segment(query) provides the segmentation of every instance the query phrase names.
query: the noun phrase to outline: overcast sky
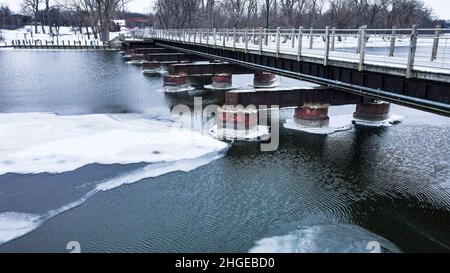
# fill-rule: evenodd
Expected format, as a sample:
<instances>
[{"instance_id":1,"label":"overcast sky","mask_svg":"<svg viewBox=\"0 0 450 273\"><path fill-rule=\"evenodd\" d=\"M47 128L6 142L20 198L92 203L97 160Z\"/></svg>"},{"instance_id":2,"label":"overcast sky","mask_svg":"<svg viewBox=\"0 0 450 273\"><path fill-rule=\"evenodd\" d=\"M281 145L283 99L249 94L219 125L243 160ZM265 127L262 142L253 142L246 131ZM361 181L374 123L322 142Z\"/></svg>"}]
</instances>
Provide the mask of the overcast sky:
<instances>
[{"instance_id":1,"label":"overcast sky","mask_svg":"<svg viewBox=\"0 0 450 273\"><path fill-rule=\"evenodd\" d=\"M442 19L450 19L450 0L424 0L425 3L434 9L436 16ZM132 0L132 2L127 5L127 10L132 11L146 13L152 12L154 5L154 0ZM21 7L21 0L0 0L0 3L5 3L9 5L14 11L20 11Z\"/></svg>"}]
</instances>

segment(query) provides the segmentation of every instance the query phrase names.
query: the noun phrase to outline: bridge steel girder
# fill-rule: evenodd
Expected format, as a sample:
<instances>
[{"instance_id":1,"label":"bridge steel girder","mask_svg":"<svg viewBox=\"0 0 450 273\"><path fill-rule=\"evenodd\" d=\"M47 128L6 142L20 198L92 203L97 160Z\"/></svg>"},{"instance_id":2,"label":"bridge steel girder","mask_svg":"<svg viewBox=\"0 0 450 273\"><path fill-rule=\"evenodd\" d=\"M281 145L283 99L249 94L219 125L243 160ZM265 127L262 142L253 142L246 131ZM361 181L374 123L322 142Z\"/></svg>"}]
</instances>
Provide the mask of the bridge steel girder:
<instances>
[{"instance_id":1,"label":"bridge steel girder","mask_svg":"<svg viewBox=\"0 0 450 273\"><path fill-rule=\"evenodd\" d=\"M335 106L351 104L356 104L364 102L364 97L346 92L335 90L328 88L297 88L266 89L250 90L246 91L240 90L226 92L226 105L241 105L245 106L253 105L258 108L261 106L268 106L266 107L278 106L281 108L302 106L309 103L329 104Z\"/></svg>"},{"instance_id":2,"label":"bridge steel girder","mask_svg":"<svg viewBox=\"0 0 450 273\"><path fill-rule=\"evenodd\" d=\"M200 56L192 54L180 53L157 53L153 54L145 54L144 57L146 61L156 61L160 62L169 61L187 61L185 60L192 61L202 61L206 60L206 59Z\"/></svg>"},{"instance_id":3,"label":"bridge steel girder","mask_svg":"<svg viewBox=\"0 0 450 273\"><path fill-rule=\"evenodd\" d=\"M208 64L204 64L200 63L201 64L174 64L169 66L169 73L174 74L185 73L189 75L194 74L210 74L225 73L223 72L234 74L247 74L254 73L254 70L249 69L244 67L233 64L212 63Z\"/></svg>"},{"instance_id":4,"label":"bridge steel girder","mask_svg":"<svg viewBox=\"0 0 450 273\"><path fill-rule=\"evenodd\" d=\"M145 48L160 48L156 46L155 45L153 41L154 40L145 41L141 41L135 40L137 41L125 41L123 42L122 47L130 50L132 49Z\"/></svg>"},{"instance_id":5,"label":"bridge steel girder","mask_svg":"<svg viewBox=\"0 0 450 273\"><path fill-rule=\"evenodd\" d=\"M378 99L450 117L450 82L440 82L434 79L427 79L414 77L407 79L402 73L391 67L389 73L381 68L373 68L369 70L359 71L352 66L341 66L335 65L331 62L326 66L322 63L313 61L307 58L297 61L296 57L292 58L277 57L266 54L261 55L254 53L228 49L218 47L214 48L205 46L172 42L154 39L155 43L158 47L166 47L177 51L196 55L212 59L217 59L252 69L267 71L288 77L315 83L333 89L347 92L374 99Z\"/></svg>"},{"instance_id":6,"label":"bridge steel girder","mask_svg":"<svg viewBox=\"0 0 450 273\"><path fill-rule=\"evenodd\" d=\"M140 54L150 54L167 53L176 53L176 51L170 49L164 48L154 47L156 48L134 48L135 53Z\"/></svg>"}]
</instances>

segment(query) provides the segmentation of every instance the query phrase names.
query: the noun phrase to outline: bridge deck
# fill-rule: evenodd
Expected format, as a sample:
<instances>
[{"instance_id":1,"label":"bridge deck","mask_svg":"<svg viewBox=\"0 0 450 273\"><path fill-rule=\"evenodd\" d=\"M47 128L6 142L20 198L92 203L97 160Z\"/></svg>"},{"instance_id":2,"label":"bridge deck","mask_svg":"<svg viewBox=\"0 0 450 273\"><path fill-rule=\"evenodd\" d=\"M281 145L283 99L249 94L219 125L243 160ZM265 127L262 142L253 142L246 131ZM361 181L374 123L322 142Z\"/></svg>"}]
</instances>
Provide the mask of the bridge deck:
<instances>
[{"instance_id":1,"label":"bridge deck","mask_svg":"<svg viewBox=\"0 0 450 273\"><path fill-rule=\"evenodd\" d=\"M262 55L266 55L300 60L307 58L326 64L331 61L343 62L350 66L354 66L363 71L366 66L375 66L385 68L388 73L391 69L394 74L402 73L409 77L436 78L450 83L450 29L420 29L372 30L362 28L358 30L304 30L300 29L284 30L186 30L163 30L138 33L143 37L151 37L156 39L186 44L199 45L245 52Z\"/></svg>"},{"instance_id":2,"label":"bridge deck","mask_svg":"<svg viewBox=\"0 0 450 273\"><path fill-rule=\"evenodd\" d=\"M420 30L421 34L414 27L409 34L390 35L384 34L369 35L364 28L358 34L338 33L331 35L328 28L325 33L304 34L301 30L290 34L279 29L275 33L265 29L266 34L248 34L249 30L220 30L152 30L139 34L146 38L151 38L156 46L168 48L176 51L224 61L240 65L249 69L262 70L297 79L308 81L334 89L374 99L378 99L444 115L450 116L450 51L447 45L450 35L449 30L436 30L434 35L429 34L430 30ZM389 53L380 45L390 42Z\"/></svg>"}]
</instances>

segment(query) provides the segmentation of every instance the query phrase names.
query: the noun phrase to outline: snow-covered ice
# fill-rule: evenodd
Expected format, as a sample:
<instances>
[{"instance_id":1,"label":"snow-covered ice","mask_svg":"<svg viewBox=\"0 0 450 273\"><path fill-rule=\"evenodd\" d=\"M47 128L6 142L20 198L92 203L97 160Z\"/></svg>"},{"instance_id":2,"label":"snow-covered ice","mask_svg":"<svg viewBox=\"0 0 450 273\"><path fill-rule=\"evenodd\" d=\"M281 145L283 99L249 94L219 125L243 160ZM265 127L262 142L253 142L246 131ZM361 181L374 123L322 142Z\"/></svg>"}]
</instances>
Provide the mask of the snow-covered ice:
<instances>
[{"instance_id":1,"label":"snow-covered ice","mask_svg":"<svg viewBox=\"0 0 450 273\"><path fill-rule=\"evenodd\" d=\"M227 140L232 141L236 140L247 141L265 141L270 139L270 133L269 131L270 127L266 126L258 125L255 129L251 130L237 130L227 129L219 130L217 125L214 125L210 130L210 135L219 140Z\"/></svg>"},{"instance_id":2,"label":"snow-covered ice","mask_svg":"<svg viewBox=\"0 0 450 273\"><path fill-rule=\"evenodd\" d=\"M300 125L295 122L294 119L289 119L285 122L284 127L291 130L300 131L312 134L323 135L329 135L337 132L349 130L353 128L352 119L353 121L353 115L341 115L339 116L334 116L330 117L330 121L328 126L320 128L314 128Z\"/></svg>"},{"instance_id":3,"label":"snow-covered ice","mask_svg":"<svg viewBox=\"0 0 450 273\"><path fill-rule=\"evenodd\" d=\"M126 184L132 184L148 178L156 177L176 171L188 172L205 165L223 156L228 148L228 144L216 140L209 136L204 136L197 132L189 131L173 126L171 122L152 120L140 115L108 115L62 116L46 113L28 113L24 114L0 114L0 174L11 173L61 173L75 170L83 166L94 163L107 164L151 163L149 165L104 181L98 181L95 188L77 200L41 215L30 214L19 212L0 212L0 245L24 235L36 229L46 221L60 214L70 210L82 204L98 192L111 190Z\"/></svg>"},{"instance_id":4,"label":"snow-covered ice","mask_svg":"<svg viewBox=\"0 0 450 273\"><path fill-rule=\"evenodd\" d=\"M106 164L119 164L169 162L186 159L193 159L209 153L218 152L226 148L227 144L215 140L209 136L204 136L196 132L173 127L172 123L153 120L138 116L130 115L98 115L76 116L59 116L54 114L36 113L29 113L25 114L0 114L0 175L7 173L33 174L46 172L51 173L61 173L75 170L86 165L95 163Z\"/></svg>"},{"instance_id":5,"label":"snow-covered ice","mask_svg":"<svg viewBox=\"0 0 450 273\"><path fill-rule=\"evenodd\" d=\"M303 227L286 235L266 238L257 241L255 246L248 252L252 253L372 253L373 250L376 253L386 252L395 253L401 252L401 250L391 242L356 225L335 223L331 224L327 224Z\"/></svg>"},{"instance_id":6,"label":"snow-covered ice","mask_svg":"<svg viewBox=\"0 0 450 273\"><path fill-rule=\"evenodd\" d=\"M403 117L398 115L391 115L389 118L383 121L372 121L360 120L355 118L354 120L354 124L361 126L372 127L389 127L396 124L400 123L403 121Z\"/></svg>"},{"instance_id":7,"label":"snow-covered ice","mask_svg":"<svg viewBox=\"0 0 450 273\"><path fill-rule=\"evenodd\" d=\"M284 124L284 128L312 134L323 135L329 135L338 132L345 131L353 129L355 125L366 127L389 127L402 122L404 117L397 115L392 115L387 119L383 121L370 121L360 120L353 117L353 115L339 115L337 116L331 116L330 121L328 126L320 128L314 128L300 125L295 122L294 119L288 119Z\"/></svg>"},{"instance_id":8,"label":"snow-covered ice","mask_svg":"<svg viewBox=\"0 0 450 273\"><path fill-rule=\"evenodd\" d=\"M24 235L32 231L41 225L42 221L41 216L39 215L11 212L4 213L0 213L0 245L5 243L16 238Z\"/></svg>"}]
</instances>

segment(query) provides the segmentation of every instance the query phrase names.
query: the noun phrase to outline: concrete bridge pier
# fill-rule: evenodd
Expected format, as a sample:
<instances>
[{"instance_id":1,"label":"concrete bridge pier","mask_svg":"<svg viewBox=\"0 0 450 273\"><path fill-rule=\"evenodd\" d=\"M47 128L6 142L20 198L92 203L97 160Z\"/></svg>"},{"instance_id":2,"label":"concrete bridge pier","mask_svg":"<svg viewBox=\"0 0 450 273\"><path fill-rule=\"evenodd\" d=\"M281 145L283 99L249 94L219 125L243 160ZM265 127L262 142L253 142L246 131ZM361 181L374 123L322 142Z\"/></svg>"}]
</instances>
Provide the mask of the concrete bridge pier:
<instances>
[{"instance_id":1,"label":"concrete bridge pier","mask_svg":"<svg viewBox=\"0 0 450 273\"><path fill-rule=\"evenodd\" d=\"M124 55L123 57L125 61L144 61L144 54L143 54L132 53L128 55Z\"/></svg>"},{"instance_id":2,"label":"concrete bridge pier","mask_svg":"<svg viewBox=\"0 0 450 273\"><path fill-rule=\"evenodd\" d=\"M223 107L218 109L216 117L216 122L217 126L214 126L211 132L214 137L218 139L236 141L266 141L270 139L270 131L269 126L260 124L259 123L259 112L257 108L250 106L251 107L237 106L226 105Z\"/></svg>"},{"instance_id":3,"label":"concrete bridge pier","mask_svg":"<svg viewBox=\"0 0 450 273\"><path fill-rule=\"evenodd\" d=\"M368 102L358 103L356 107L356 111L354 114L354 118L359 120L375 122L376 121L384 121L390 118L390 103L382 101L372 101Z\"/></svg>"},{"instance_id":4,"label":"concrete bridge pier","mask_svg":"<svg viewBox=\"0 0 450 273\"><path fill-rule=\"evenodd\" d=\"M269 72L262 71L264 72L258 71L254 73L253 87L256 88L268 88L275 87L276 79L277 75Z\"/></svg>"},{"instance_id":5,"label":"concrete bridge pier","mask_svg":"<svg viewBox=\"0 0 450 273\"><path fill-rule=\"evenodd\" d=\"M209 85L205 85L205 88L211 90L222 90L227 91L232 89L233 88L232 83L232 74L230 73L225 72L221 72L213 75L212 76L212 84Z\"/></svg>"},{"instance_id":6,"label":"concrete bridge pier","mask_svg":"<svg viewBox=\"0 0 450 273\"><path fill-rule=\"evenodd\" d=\"M182 91L186 91L190 84L188 76L185 74L180 74L176 75L170 74L164 76L164 85L163 87L165 92L170 93L178 92Z\"/></svg>"},{"instance_id":7,"label":"concrete bridge pier","mask_svg":"<svg viewBox=\"0 0 450 273\"><path fill-rule=\"evenodd\" d=\"M216 119L218 126L219 132L224 130L235 131L247 131L256 130L258 126L258 109L243 109L245 108L240 109L237 107L223 106L225 107L219 108L218 113Z\"/></svg>"},{"instance_id":8,"label":"concrete bridge pier","mask_svg":"<svg viewBox=\"0 0 450 273\"><path fill-rule=\"evenodd\" d=\"M329 120L330 120L328 116L329 104L317 103L309 103L302 106L296 107L294 118L295 123L301 126L313 128L318 128L327 127L329 124Z\"/></svg>"},{"instance_id":9,"label":"concrete bridge pier","mask_svg":"<svg viewBox=\"0 0 450 273\"><path fill-rule=\"evenodd\" d=\"M161 62L155 61L144 61L143 64L143 68L144 70L148 69L157 70L161 69Z\"/></svg>"}]
</instances>

